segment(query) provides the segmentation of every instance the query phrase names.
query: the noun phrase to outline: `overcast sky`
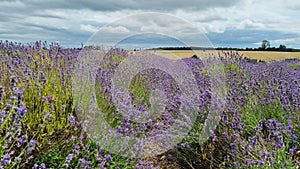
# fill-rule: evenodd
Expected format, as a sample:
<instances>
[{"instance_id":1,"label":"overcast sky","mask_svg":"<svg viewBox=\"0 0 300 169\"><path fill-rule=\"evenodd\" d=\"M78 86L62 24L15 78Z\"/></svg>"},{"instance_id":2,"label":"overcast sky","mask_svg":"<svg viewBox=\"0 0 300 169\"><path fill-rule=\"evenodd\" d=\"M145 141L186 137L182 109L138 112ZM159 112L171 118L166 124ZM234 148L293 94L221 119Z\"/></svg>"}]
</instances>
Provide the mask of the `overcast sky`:
<instances>
[{"instance_id":1,"label":"overcast sky","mask_svg":"<svg viewBox=\"0 0 300 169\"><path fill-rule=\"evenodd\" d=\"M79 47L81 42L85 43L89 38L103 26L130 15L146 12L157 12L169 14L184 19L206 34L214 47L259 47L262 40L266 39L270 41L272 46L278 47L281 44L291 47L300 48L300 1L294 0L190 0L186 1L164 0L123 0L117 1L101 0L97 1L93 0L53 0L49 1L37 0L0 0L0 39L26 43L38 40L52 42L56 41L64 46L69 47ZM108 31L123 32L128 32L133 31L126 27L107 27ZM173 24L168 20L159 20L164 24L169 26Z\"/></svg>"}]
</instances>

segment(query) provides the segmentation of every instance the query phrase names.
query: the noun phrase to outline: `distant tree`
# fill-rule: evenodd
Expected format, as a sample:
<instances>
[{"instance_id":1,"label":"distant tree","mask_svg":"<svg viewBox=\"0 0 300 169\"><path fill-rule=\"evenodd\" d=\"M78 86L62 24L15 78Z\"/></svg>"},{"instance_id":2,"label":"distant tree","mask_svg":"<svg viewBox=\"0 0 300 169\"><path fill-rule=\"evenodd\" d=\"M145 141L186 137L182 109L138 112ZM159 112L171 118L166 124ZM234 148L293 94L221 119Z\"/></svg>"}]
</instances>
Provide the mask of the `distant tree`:
<instances>
[{"instance_id":1,"label":"distant tree","mask_svg":"<svg viewBox=\"0 0 300 169\"><path fill-rule=\"evenodd\" d=\"M286 46L281 44L279 47L279 50L282 51L286 51L287 50Z\"/></svg>"},{"instance_id":2,"label":"distant tree","mask_svg":"<svg viewBox=\"0 0 300 169\"><path fill-rule=\"evenodd\" d=\"M197 55L195 53L192 57L192 58L199 59Z\"/></svg>"},{"instance_id":3,"label":"distant tree","mask_svg":"<svg viewBox=\"0 0 300 169\"><path fill-rule=\"evenodd\" d=\"M261 46L262 49L266 49L270 47L270 42L267 40L263 40Z\"/></svg>"}]
</instances>

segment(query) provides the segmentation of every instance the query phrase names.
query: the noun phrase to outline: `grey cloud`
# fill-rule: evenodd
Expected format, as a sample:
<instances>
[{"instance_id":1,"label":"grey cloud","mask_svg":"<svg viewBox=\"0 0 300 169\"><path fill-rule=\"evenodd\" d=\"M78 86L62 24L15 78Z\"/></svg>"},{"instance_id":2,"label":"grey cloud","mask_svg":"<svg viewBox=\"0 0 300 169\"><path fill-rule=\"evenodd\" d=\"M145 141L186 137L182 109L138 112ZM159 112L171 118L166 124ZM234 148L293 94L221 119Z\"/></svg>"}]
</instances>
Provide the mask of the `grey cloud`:
<instances>
[{"instance_id":1,"label":"grey cloud","mask_svg":"<svg viewBox=\"0 0 300 169\"><path fill-rule=\"evenodd\" d=\"M45 40L49 42L60 41L63 46L66 47L80 47L80 42L85 42L91 34L86 32L80 31L74 31L57 28L51 27L43 26L32 24L24 24L17 26L18 27L11 31L9 30L5 32L0 32L1 40L9 40L17 42L21 41L21 42L25 43L29 42L33 42L37 40L41 40L43 41Z\"/></svg>"},{"instance_id":2,"label":"grey cloud","mask_svg":"<svg viewBox=\"0 0 300 169\"><path fill-rule=\"evenodd\" d=\"M68 33L68 31L64 29L54 27L43 25L34 24L30 23L24 23L23 26L28 28L28 26L30 30L30 26L32 28L38 28L44 31L53 32L63 32Z\"/></svg>"},{"instance_id":3,"label":"grey cloud","mask_svg":"<svg viewBox=\"0 0 300 169\"><path fill-rule=\"evenodd\" d=\"M52 15L48 14L34 14L31 16L45 18L58 19L66 19L66 18L59 16Z\"/></svg>"},{"instance_id":4,"label":"grey cloud","mask_svg":"<svg viewBox=\"0 0 300 169\"><path fill-rule=\"evenodd\" d=\"M0 17L0 22L7 22L11 20L11 18L7 17Z\"/></svg>"},{"instance_id":5,"label":"grey cloud","mask_svg":"<svg viewBox=\"0 0 300 169\"><path fill-rule=\"evenodd\" d=\"M231 30L227 30L223 33L208 33L207 35L209 39L213 42L216 47L223 46L223 47L227 46L248 47L260 47L258 46L252 45L257 42L261 41L264 39L270 40L272 41L278 39L282 39L284 36L284 39L297 38L299 38L300 34L281 32L282 31L262 30L253 30L249 29L239 30L229 29ZM293 44L296 46L288 46L291 47L299 47L299 44ZM273 46L273 44L270 45Z\"/></svg>"},{"instance_id":6,"label":"grey cloud","mask_svg":"<svg viewBox=\"0 0 300 169\"><path fill-rule=\"evenodd\" d=\"M10 37L19 36L23 36L29 38L33 38L33 37L37 40L42 37L46 37L48 38L54 35L68 34L67 33L69 32L66 30L55 28L39 25L27 23L23 23L25 24L19 24L15 25L15 28L13 28L7 27L6 30L1 32L0 34L2 34L2 38L6 37L4 36Z\"/></svg>"},{"instance_id":7,"label":"grey cloud","mask_svg":"<svg viewBox=\"0 0 300 169\"><path fill-rule=\"evenodd\" d=\"M300 8L300 5L297 5L289 7L290 9L295 11L299 12Z\"/></svg>"},{"instance_id":8,"label":"grey cloud","mask_svg":"<svg viewBox=\"0 0 300 169\"><path fill-rule=\"evenodd\" d=\"M5 22L14 21L18 19L23 18L20 14L16 13L13 13L13 14L2 11L0 11L0 22ZM0 6L1 8L1 4Z\"/></svg>"},{"instance_id":9,"label":"grey cloud","mask_svg":"<svg viewBox=\"0 0 300 169\"><path fill-rule=\"evenodd\" d=\"M194 10L202 10L213 7L228 7L233 5L237 3L237 0L194 0L184 1L162 0L158 1L158 0L154 1L146 0L123 0L115 1L103 0L99 1L89 0L84 1L78 0L67 0L63 1L59 0L47 1L41 1L25 0L23 4L27 4L30 8L49 9L88 9L96 11L112 11L127 10L125 9L132 10L152 10L159 11L183 9Z\"/></svg>"},{"instance_id":10,"label":"grey cloud","mask_svg":"<svg viewBox=\"0 0 300 169\"><path fill-rule=\"evenodd\" d=\"M41 19L52 19L63 20L68 19L55 13L55 9L65 10L69 9L78 10L86 9L94 11L101 11L105 12L109 11L114 12L114 11L131 10L154 11L159 11L186 10L204 10L209 8L218 7L228 7L233 5L237 3L237 0L192 0L184 2L185 1L162 0L158 1L140 0L126 0L114 1L102 0L98 1L90 0L83 1L77 0L63 0L65 1L57 0L48 1L26 0L17 0L13 1L5 0L1 0L0 7L1 8L0 15L0 28L2 33L15 33L21 31L25 34L33 30L43 30L49 32L54 32L56 31L61 32L66 30L55 29L44 25L33 24L23 23L28 17L33 17L38 19L30 19L31 21ZM161 21L156 21L160 26L164 27L163 24L169 25L169 22ZM6 32L2 31L6 29Z\"/></svg>"},{"instance_id":11,"label":"grey cloud","mask_svg":"<svg viewBox=\"0 0 300 169\"><path fill-rule=\"evenodd\" d=\"M210 34L213 41L225 39L221 44L232 46L239 43L242 45L249 43L260 41L262 37L272 40L271 37L278 39L291 38L300 36L295 34L290 35L274 32L270 35L265 32L260 32L257 30L279 30L283 32L299 32L299 25L297 21L298 11L300 8L299 3L287 6L283 5L278 8L275 3L271 3L260 1L247 0L243 1L233 0L192 0L188 1L170 0L121 0L117 1L99 0L54 0L50 1L36 0L0 0L0 31L1 39L9 39L17 41L29 41L40 40L54 41L59 40L69 45L78 44L83 41L87 40L91 33L81 29L80 25L91 25L98 28L120 17L141 12L167 12L186 19L194 23L199 27L203 26L207 32L222 32L230 28L236 28L244 30L253 29L253 32L226 31L220 34ZM134 30L140 28L142 25L144 29L160 28L167 29L170 24L177 29L188 33L191 32L188 28L183 27L175 21L171 22L162 18L154 20L149 17L145 25L145 18L140 18L143 22L138 19L125 22L132 22L132 26L127 29ZM244 38L239 41L235 41L237 33ZM286 5L293 1L286 0L290 2L282 1ZM242 22L248 19L254 22Z\"/></svg>"},{"instance_id":12,"label":"grey cloud","mask_svg":"<svg viewBox=\"0 0 300 169\"><path fill-rule=\"evenodd\" d=\"M206 16L202 18L197 19L196 21L201 23L205 23L215 21L224 21L229 20L227 18L220 16L215 15L211 16Z\"/></svg>"}]
</instances>

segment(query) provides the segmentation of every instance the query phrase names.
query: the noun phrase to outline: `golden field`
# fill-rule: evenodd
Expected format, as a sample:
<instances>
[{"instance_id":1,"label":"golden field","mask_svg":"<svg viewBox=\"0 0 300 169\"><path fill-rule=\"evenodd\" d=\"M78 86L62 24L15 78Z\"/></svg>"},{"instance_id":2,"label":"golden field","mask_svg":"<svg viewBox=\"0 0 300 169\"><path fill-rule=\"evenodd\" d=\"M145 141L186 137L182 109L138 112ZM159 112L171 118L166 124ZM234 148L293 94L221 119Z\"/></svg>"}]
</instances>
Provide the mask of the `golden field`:
<instances>
[{"instance_id":1,"label":"golden field","mask_svg":"<svg viewBox=\"0 0 300 169\"><path fill-rule=\"evenodd\" d=\"M253 59L268 61L273 60L282 60L290 58L296 58L300 59L300 52L282 52L264 51L238 51L238 53L243 55L243 57L247 57ZM169 59L176 60L182 58L187 58L193 56L195 53L198 57L202 58L208 56L212 53L218 54L219 53L223 56L224 56L223 52L219 50L217 51L208 50L210 51L197 50L193 51L194 50L149 50L149 51L154 53L157 55L169 58ZM237 52L235 51L225 51L228 52Z\"/></svg>"}]
</instances>

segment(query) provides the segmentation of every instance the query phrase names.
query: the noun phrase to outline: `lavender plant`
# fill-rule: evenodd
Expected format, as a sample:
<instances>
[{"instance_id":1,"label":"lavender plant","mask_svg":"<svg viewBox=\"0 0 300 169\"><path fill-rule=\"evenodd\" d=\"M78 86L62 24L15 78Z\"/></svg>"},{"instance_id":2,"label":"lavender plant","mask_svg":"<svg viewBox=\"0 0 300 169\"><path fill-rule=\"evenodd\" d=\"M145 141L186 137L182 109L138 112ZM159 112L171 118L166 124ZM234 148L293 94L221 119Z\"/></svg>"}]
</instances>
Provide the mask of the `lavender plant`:
<instances>
[{"instance_id":1,"label":"lavender plant","mask_svg":"<svg viewBox=\"0 0 300 169\"><path fill-rule=\"evenodd\" d=\"M191 70L196 81L199 92L199 111L192 127L181 142L172 149L155 157L131 159L115 153L109 152L106 148L93 141L85 131L76 106L73 102L72 87L72 74L78 60L79 49L65 49L57 44L38 41L26 45L0 40L0 168L145 168L174 167L181 168L298 168L300 163L300 147L299 143L300 133L300 113L299 109L300 99L300 60L275 61L254 63L242 57L239 53L223 51L219 56L226 68L227 86L229 90L226 99L226 108L221 116L221 120L216 130L210 132L211 137L203 144L199 144L198 139L202 129L205 119L209 117L208 113L211 103L211 80L202 60L194 57L182 60ZM165 111L151 120L141 123L134 122L131 118L124 118L122 114L118 112L112 100L112 77L117 67L129 56L130 52L120 49L112 49L106 55L98 70L96 80L97 104L115 133L121 136L148 137L171 127L178 116L177 111L183 104L177 100L181 93L177 83L165 72L153 69L141 72L134 77L130 84L130 97L126 100L141 110L145 110L151 106L151 90L158 89L163 90L166 96Z\"/></svg>"}]
</instances>

